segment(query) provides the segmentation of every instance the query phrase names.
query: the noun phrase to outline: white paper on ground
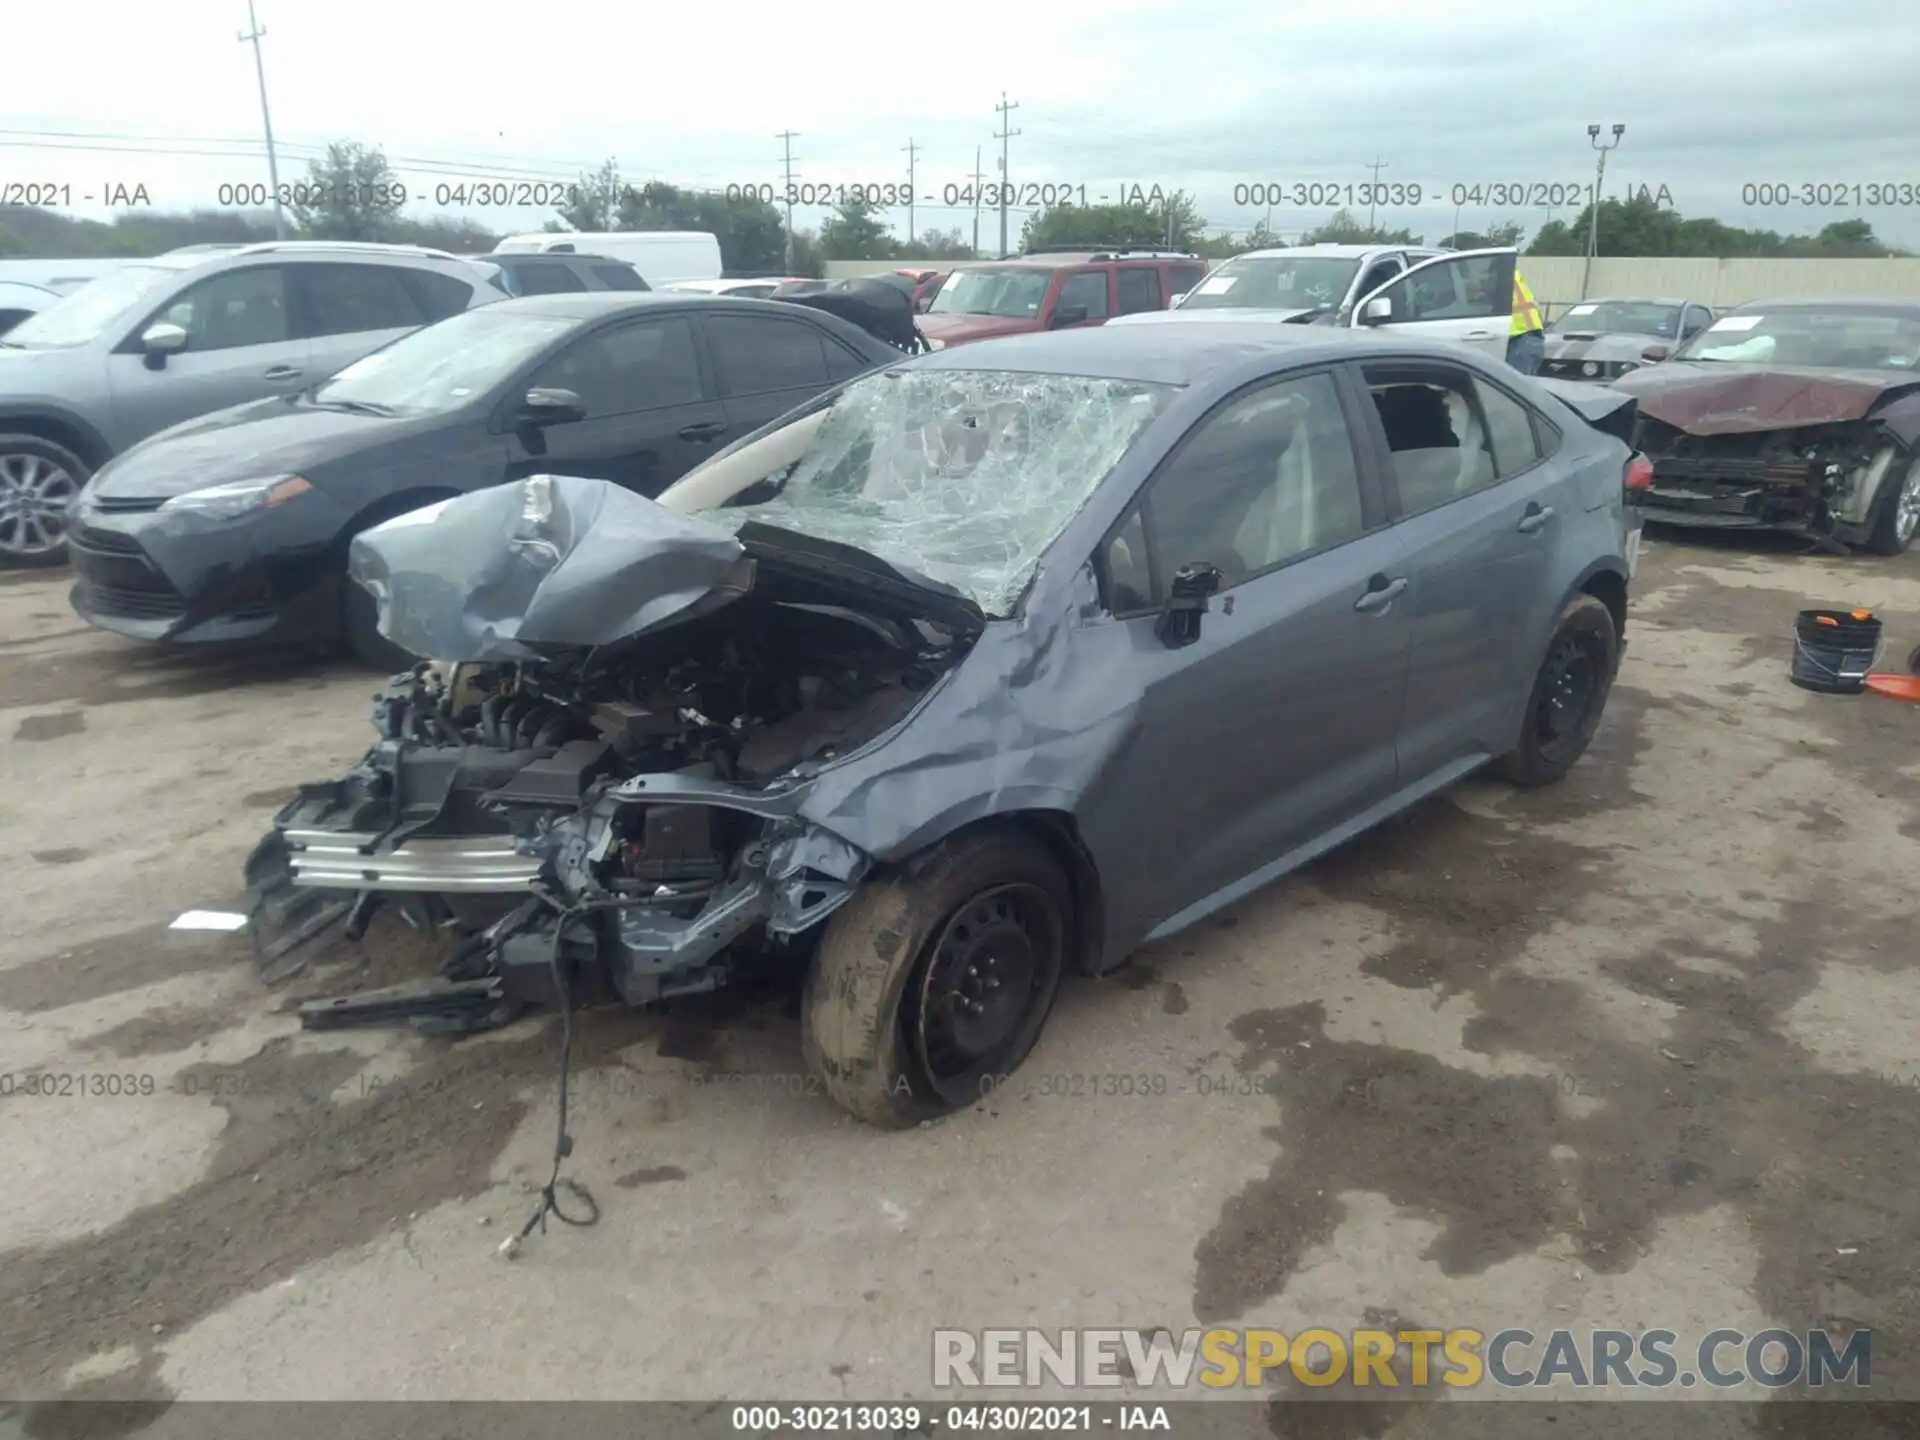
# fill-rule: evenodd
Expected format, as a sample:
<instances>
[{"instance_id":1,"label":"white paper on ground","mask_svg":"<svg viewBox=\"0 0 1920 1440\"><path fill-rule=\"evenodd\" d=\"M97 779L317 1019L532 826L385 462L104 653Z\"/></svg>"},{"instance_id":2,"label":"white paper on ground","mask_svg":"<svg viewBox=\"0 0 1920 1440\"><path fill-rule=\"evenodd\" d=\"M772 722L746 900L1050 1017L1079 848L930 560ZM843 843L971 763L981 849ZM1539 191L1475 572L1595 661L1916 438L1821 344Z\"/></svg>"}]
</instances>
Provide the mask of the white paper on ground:
<instances>
[{"instance_id":1,"label":"white paper on ground","mask_svg":"<svg viewBox=\"0 0 1920 1440\"><path fill-rule=\"evenodd\" d=\"M247 917L241 913L200 910L190 910L180 914L170 925L170 929L189 930L235 931L247 925Z\"/></svg>"}]
</instances>

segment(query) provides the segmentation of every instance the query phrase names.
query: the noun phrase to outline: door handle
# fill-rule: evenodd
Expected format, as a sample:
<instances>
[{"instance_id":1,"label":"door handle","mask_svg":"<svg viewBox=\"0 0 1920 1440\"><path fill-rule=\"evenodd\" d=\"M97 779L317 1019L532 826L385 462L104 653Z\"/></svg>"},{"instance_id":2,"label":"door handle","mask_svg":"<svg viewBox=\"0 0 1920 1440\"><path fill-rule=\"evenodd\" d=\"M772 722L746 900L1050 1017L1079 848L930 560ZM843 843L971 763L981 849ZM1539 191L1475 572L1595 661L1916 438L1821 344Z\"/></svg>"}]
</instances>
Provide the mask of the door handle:
<instances>
[{"instance_id":1,"label":"door handle","mask_svg":"<svg viewBox=\"0 0 1920 1440\"><path fill-rule=\"evenodd\" d=\"M1552 506L1540 506L1531 502L1516 527L1520 533L1531 534L1538 532L1555 513Z\"/></svg>"},{"instance_id":2,"label":"door handle","mask_svg":"<svg viewBox=\"0 0 1920 1440\"><path fill-rule=\"evenodd\" d=\"M268 380L287 380L299 378L303 371L298 367L282 365L271 367L264 372L264 378Z\"/></svg>"},{"instance_id":3,"label":"door handle","mask_svg":"<svg viewBox=\"0 0 1920 1440\"><path fill-rule=\"evenodd\" d=\"M1464 338L1471 340L1481 340L1494 338L1494 332L1487 330L1477 330L1472 332L1468 332Z\"/></svg>"},{"instance_id":4,"label":"door handle","mask_svg":"<svg viewBox=\"0 0 1920 1440\"><path fill-rule=\"evenodd\" d=\"M722 435L727 428L726 424L715 422L698 422L683 427L677 431L678 437L686 441L698 443L706 443Z\"/></svg>"},{"instance_id":5,"label":"door handle","mask_svg":"<svg viewBox=\"0 0 1920 1440\"><path fill-rule=\"evenodd\" d=\"M1376 574L1371 578L1368 588L1354 604L1354 610L1365 613L1380 613L1386 611L1393 601L1408 588L1408 580L1403 577L1390 579L1383 574Z\"/></svg>"}]
</instances>

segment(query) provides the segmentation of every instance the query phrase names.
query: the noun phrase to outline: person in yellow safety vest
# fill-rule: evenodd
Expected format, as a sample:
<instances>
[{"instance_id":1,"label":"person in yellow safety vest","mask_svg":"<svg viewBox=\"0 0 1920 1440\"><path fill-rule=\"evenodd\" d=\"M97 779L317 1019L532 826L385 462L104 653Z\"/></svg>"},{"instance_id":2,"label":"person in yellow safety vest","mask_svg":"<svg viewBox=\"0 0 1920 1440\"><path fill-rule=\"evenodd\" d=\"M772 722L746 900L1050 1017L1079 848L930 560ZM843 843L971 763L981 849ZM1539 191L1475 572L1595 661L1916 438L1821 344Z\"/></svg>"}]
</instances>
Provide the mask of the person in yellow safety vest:
<instances>
[{"instance_id":1,"label":"person in yellow safety vest","mask_svg":"<svg viewBox=\"0 0 1920 1440\"><path fill-rule=\"evenodd\" d=\"M1511 308L1512 312L1507 352L1507 362L1522 373L1538 375L1544 356L1544 323L1539 307L1518 269L1514 272Z\"/></svg>"}]
</instances>

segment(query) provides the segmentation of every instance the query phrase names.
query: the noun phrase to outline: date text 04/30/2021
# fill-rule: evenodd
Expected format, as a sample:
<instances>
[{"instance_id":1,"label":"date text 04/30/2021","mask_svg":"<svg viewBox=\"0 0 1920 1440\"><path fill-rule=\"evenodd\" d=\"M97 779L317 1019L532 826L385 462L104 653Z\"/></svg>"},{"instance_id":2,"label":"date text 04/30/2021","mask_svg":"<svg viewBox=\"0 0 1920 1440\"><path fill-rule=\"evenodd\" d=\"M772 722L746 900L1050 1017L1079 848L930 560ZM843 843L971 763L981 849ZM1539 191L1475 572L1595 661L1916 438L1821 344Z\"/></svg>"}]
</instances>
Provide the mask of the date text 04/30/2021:
<instances>
[{"instance_id":1,"label":"date text 04/30/2021","mask_svg":"<svg viewBox=\"0 0 1920 1440\"><path fill-rule=\"evenodd\" d=\"M899 1404L749 1404L732 1407L730 1428L742 1434L811 1433L933 1434L941 1431L1021 1434L1046 1433L1092 1433L1100 1431L1172 1431L1166 1406L1151 1404L1060 1404L974 1403L943 1405Z\"/></svg>"}]
</instances>

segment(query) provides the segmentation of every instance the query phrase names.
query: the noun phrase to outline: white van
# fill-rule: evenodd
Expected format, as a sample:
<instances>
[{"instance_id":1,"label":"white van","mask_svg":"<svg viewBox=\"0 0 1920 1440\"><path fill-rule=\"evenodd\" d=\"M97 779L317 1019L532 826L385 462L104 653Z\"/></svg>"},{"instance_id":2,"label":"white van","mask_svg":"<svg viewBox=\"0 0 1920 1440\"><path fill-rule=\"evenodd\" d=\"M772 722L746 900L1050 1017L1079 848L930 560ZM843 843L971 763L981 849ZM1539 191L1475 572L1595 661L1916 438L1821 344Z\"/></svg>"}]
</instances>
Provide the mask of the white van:
<instances>
[{"instance_id":1,"label":"white van","mask_svg":"<svg viewBox=\"0 0 1920 1440\"><path fill-rule=\"evenodd\" d=\"M543 232L502 238L494 248L494 253L572 253L597 255L627 262L635 268L650 287L660 287L681 281L719 279L723 268L717 237L709 232L629 231L621 232Z\"/></svg>"}]
</instances>

